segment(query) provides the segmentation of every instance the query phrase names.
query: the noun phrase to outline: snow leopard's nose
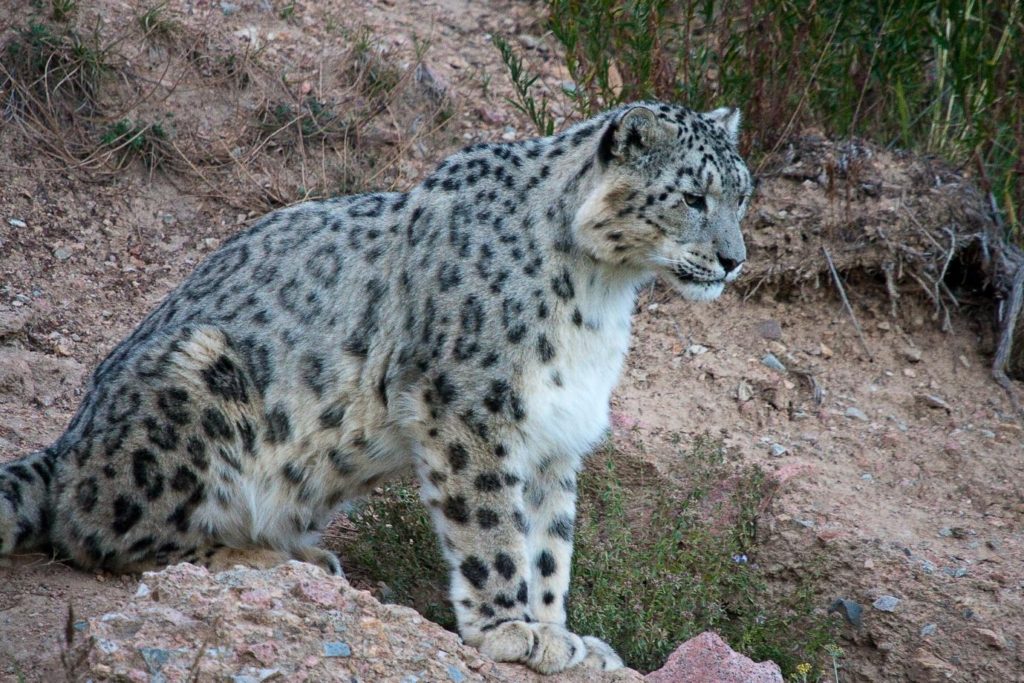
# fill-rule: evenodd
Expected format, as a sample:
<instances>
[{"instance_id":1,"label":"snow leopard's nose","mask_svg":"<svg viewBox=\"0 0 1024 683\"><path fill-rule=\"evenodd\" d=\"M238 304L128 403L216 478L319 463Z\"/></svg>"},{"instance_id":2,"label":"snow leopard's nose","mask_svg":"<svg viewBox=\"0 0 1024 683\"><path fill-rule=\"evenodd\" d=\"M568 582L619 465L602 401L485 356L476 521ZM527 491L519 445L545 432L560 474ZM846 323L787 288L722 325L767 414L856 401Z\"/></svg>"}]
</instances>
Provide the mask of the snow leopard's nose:
<instances>
[{"instance_id":1,"label":"snow leopard's nose","mask_svg":"<svg viewBox=\"0 0 1024 683\"><path fill-rule=\"evenodd\" d=\"M719 262L727 274L732 272L742 265L744 261L731 258L719 252L717 256Z\"/></svg>"}]
</instances>

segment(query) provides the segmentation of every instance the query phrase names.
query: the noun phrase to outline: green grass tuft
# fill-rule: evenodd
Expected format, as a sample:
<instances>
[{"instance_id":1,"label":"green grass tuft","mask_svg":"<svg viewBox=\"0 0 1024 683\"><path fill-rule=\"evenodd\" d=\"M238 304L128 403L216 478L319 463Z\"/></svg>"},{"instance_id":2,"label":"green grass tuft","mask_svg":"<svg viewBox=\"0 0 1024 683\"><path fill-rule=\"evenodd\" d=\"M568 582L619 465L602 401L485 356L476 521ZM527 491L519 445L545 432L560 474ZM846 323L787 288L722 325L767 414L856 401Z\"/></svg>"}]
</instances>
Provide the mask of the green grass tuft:
<instances>
[{"instance_id":1,"label":"green grass tuft","mask_svg":"<svg viewBox=\"0 0 1024 683\"><path fill-rule=\"evenodd\" d=\"M122 164L134 158L142 160L146 167L151 169L157 167L164 156L164 147L168 137L165 129L161 123L146 124L128 119L121 119L107 126L100 137L99 145L102 150L112 152Z\"/></svg>"},{"instance_id":2,"label":"green grass tuft","mask_svg":"<svg viewBox=\"0 0 1024 683\"><path fill-rule=\"evenodd\" d=\"M575 632L600 636L612 644L630 666L646 672L660 667L675 646L709 628L719 632L733 648L757 660L774 659L788 675L804 662L827 663L826 649L833 641L826 617L814 614L813 574L791 590L771 590L757 563L756 532L758 514L770 496L770 485L761 471L752 468L738 469L726 460L719 443L701 439L679 459L690 484L689 492L677 492L655 475L636 475L638 465L606 448L594 456L580 479L580 499L569 606L569 625ZM411 606L433 621L454 631L455 621L446 599L448 570L437 547L431 524L414 487L402 484L391 486L349 516L356 532L340 549L348 574L359 583L370 584L382 600Z\"/></svg>"},{"instance_id":3,"label":"green grass tuft","mask_svg":"<svg viewBox=\"0 0 1024 683\"><path fill-rule=\"evenodd\" d=\"M691 490L684 492L670 490L661 480L631 481L621 473L622 463L610 450L594 457L596 467L589 467L581 479L579 510L569 613L569 626L576 632L598 635L614 646L629 666L646 672L658 668L680 643L708 629L718 632L732 647L758 661L772 659L788 674L803 662L823 662L824 648L833 642L826 618L814 615L813 575L788 591L768 591L768 584L757 563L756 532L758 513L769 497L771 486L759 468L737 468L727 462L720 443L701 438L689 452L680 452L680 467L684 469Z\"/></svg>"},{"instance_id":4,"label":"green grass tuft","mask_svg":"<svg viewBox=\"0 0 1024 683\"><path fill-rule=\"evenodd\" d=\"M384 492L371 498L355 512L348 514L357 534L341 551L346 573L352 578L367 580L375 584L375 593L379 599L412 607L429 619L449 630L456 630L455 618L447 599L448 569L441 555L429 517L420 501L417 489L406 484L392 484L384 488Z\"/></svg>"}]
</instances>

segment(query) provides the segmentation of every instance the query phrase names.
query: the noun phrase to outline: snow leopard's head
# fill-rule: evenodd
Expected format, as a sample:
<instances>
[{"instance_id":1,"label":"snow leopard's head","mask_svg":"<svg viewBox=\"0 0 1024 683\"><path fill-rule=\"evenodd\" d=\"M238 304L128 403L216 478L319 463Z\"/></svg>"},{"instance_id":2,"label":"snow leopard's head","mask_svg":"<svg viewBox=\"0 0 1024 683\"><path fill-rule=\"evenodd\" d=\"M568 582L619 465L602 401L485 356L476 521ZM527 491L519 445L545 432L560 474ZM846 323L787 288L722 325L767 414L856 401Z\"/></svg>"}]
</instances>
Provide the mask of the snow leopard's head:
<instances>
[{"instance_id":1,"label":"snow leopard's head","mask_svg":"<svg viewBox=\"0 0 1024 683\"><path fill-rule=\"evenodd\" d=\"M701 114L680 106L657 103L637 103L610 112L596 153L601 174L594 190L577 213L574 227L578 241L596 258L609 264L659 273L688 300L710 300L719 297L726 283L737 279L747 255L740 227L753 191L752 176L736 148L741 115L737 109L724 108Z\"/></svg>"}]
</instances>

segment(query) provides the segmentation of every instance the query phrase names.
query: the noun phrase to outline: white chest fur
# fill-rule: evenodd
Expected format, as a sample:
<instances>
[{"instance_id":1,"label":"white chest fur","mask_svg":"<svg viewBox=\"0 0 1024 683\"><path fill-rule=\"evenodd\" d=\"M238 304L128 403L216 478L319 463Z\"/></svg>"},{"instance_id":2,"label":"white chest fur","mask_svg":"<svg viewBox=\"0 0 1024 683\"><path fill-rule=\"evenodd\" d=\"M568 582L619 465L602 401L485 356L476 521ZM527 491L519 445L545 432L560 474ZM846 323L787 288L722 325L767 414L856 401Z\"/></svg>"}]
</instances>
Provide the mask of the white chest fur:
<instances>
[{"instance_id":1,"label":"white chest fur","mask_svg":"<svg viewBox=\"0 0 1024 683\"><path fill-rule=\"evenodd\" d=\"M524 400L527 418L521 428L529 458L539 460L551 457L579 458L589 452L601 439L609 426L609 401L611 393L618 381L630 339L630 320L635 298L635 287L627 286L613 290L585 291L578 301L583 318L583 325L562 329L561 335L556 341L556 357L549 363L536 365L528 370L524 379Z\"/></svg>"}]
</instances>

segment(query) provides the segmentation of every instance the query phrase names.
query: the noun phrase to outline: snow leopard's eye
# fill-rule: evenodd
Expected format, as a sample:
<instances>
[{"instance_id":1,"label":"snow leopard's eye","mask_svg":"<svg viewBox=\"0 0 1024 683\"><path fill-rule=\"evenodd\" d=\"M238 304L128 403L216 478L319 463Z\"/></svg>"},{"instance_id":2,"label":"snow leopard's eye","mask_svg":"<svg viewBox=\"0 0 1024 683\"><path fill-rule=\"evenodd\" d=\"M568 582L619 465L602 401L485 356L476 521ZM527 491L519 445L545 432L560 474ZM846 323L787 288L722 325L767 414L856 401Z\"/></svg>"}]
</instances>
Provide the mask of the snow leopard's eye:
<instances>
[{"instance_id":1,"label":"snow leopard's eye","mask_svg":"<svg viewBox=\"0 0 1024 683\"><path fill-rule=\"evenodd\" d=\"M694 209L703 211L706 207L705 196L684 193L683 196L685 203L690 207Z\"/></svg>"}]
</instances>

